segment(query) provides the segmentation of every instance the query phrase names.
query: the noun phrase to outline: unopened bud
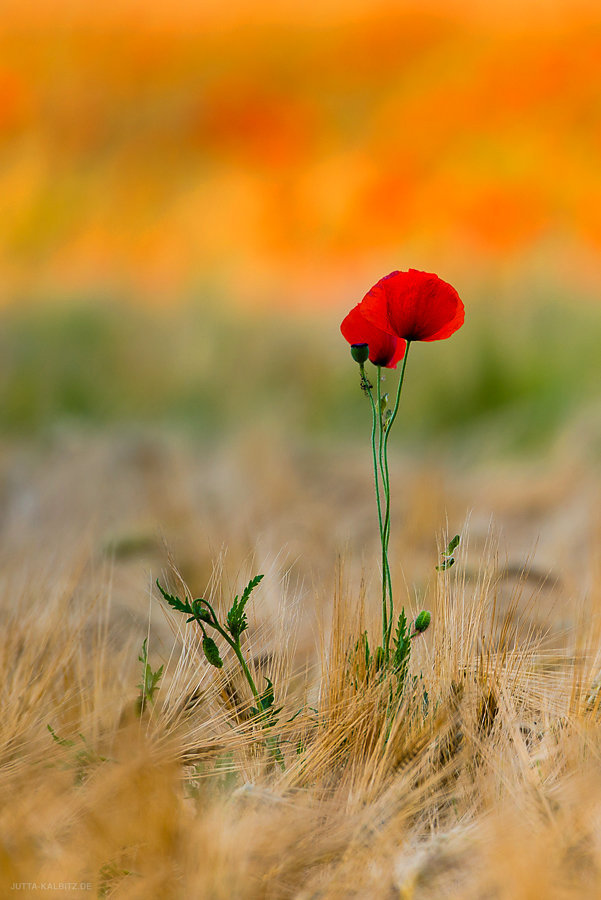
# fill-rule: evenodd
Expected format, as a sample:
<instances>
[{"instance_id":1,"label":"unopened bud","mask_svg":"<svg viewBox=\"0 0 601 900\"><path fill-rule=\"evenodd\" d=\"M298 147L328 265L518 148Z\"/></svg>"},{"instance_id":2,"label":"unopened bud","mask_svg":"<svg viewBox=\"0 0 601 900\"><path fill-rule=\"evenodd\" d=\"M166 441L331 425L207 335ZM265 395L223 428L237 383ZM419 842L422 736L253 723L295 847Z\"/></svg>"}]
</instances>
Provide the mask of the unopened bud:
<instances>
[{"instance_id":1,"label":"unopened bud","mask_svg":"<svg viewBox=\"0 0 601 900\"><path fill-rule=\"evenodd\" d=\"M216 668L222 668L223 662L220 656L218 648L215 642L212 638L205 636L203 639L202 645L205 656L208 662Z\"/></svg>"},{"instance_id":2,"label":"unopened bud","mask_svg":"<svg viewBox=\"0 0 601 900\"><path fill-rule=\"evenodd\" d=\"M367 343L360 343L358 344L352 344L350 348L352 357L357 363L361 364L365 363L368 359L369 355L369 347Z\"/></svg>"},{"instance_id":3,"label":"unopened bud","mask_svg":"<svg viewBox=\"0 0 601 900\"><path fill-rule=\"evenodd\" d=\"M192 606L194 616L198 619L208 623L212 623L212 617L208 609L204 606L202 600L194 600Z\"/></svg>"},{"instance_id":4,"label":"unopened bud","mask_svg":"<svg viewBox=\"0 0 601 900\"><path fill-rule=\"evenodd\" d=\"M415 632L422 633L426 631L430 624L431 620L431 613L426 610L422 610L417 617L414 624Z\"/></svg>"}]
</instances>

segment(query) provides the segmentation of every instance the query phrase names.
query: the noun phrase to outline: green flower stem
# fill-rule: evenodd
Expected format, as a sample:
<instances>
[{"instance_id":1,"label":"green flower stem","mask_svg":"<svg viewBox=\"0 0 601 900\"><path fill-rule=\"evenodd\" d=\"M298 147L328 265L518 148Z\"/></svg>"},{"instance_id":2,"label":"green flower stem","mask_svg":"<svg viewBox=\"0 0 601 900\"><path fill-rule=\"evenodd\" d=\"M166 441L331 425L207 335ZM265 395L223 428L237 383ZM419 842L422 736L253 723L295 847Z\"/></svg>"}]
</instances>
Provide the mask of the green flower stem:
<instances>
[{"instance_id":1,"label":"green flower stem","mask_svg":"<svg viewBox=\"0 0 601 900\"><path fill-rule=\"evenodd\" d=\"M240 641L241 632L248 626L244 612L244 606L252 590L263 576L261 575L251 580L241 596L240 603L236 595L231 611L227 615L227 626L221 625L210 602L204 598L192 601L183 602L177 597L166 592L157 579L157 585L163 597L168 603L170 607L189 616L187 623L195 621L203 633L203 651L208 662L217 668L221 668L223 664L218 648L212 638L208 637L206 626L213 628L234 652L250 688L257 709L252 714L254 721L259 721L264 729L270 729L276 722L274 716L278 711L271 710L274 700L272 682L267 678L268 690L262 697L255 683L243 654ZM279 746L279 737L265 735L265 745L281 768L286 768Z\"/></svg>"},{"instance_id":2,"label":"green flower stem","mask_svg":"<svg viewBox=\"0 0 601 900\"><path fill-rule=\"evenodd\" d=\"M377 445L376 442L378 414L376 410L376 405L373 397L372 388L366 376L365 371L364 364L360 364L360 369L362 384L365 385L365 390L370 401L372 412L372 428L371 437L375 487L377 506L380 535L382 535L382 520L381 503L377 461L379 449L379 440ZM378 366L378 407L380 401L379 397L380 387L380 381L379 377L380 371Z\"/></svg>"},{"instance_id":3,"label":"green flower stem","mask_svg":"<svg viewBox=\"0 0 601 900\"><path fill-rule=\"evenodd\" d=\"M391 578L385 538L384 524L380 515L380 533L382 553L382 624L383 630L382 645L385 651L385 660L388 656L386 650L386 639L392 627L392 605L390 612L390 621L388 616L387 595L391 598ZM389 518L388 508L389 502L388 498L389 494L387 472L384 465L383 446L384 422L382 411L382 368L378 365L377 370L377 426L378 464L380 471L386 504L385 517ZM375 453L374 448L374 469L376 468Z\"/></svg>"},{"instance_id":4,"label":"green flower stem","mask_svg":"<svg viewBox=\"0 0 601 900\"><path fill-rule=\"evenodd\" d=\"M242 653L239 639L235 642L226 631L220 625L212 605L204 598L203 603L207 606L212 616L213 620L210 624L223 638L233 650L240 664L247 681L251 689L255 701L259 706L260 695L257 689L249 669L245 661ZM196 620L201 627L204 634L206 634L202 620L198 619Z\"/></svg>"},{"instance_id":5,"label":"green flower stem","mask_svg":"<svg viewBox=\"0 0 601 900\"><path fill-rule=\"evenodd\" d=\"M364 364L360 364L361 379L370 401L372 412L372 425L371 438L374 478L380 537L382 548L382 617L383 641L388 631L386 594L387 590L386 558L384 553L383 526L380 481L379 471L383 477L381 440L382 430L381 403L381 367L377 366L377 398L374 402L373 390L365 374Z\"/></svg>"},{"instance_id":6,"label":"green flower stem","mask_svg":"<svg viewBox=\"0 0 601 900\"><path fill-rule=\"evenodd\" d=\"M261 709L261 698L245 660L242 652L239 639L234 641L217 622L213 626L219 633L233 650L239 662L248 683L251 689L259 713L258 720L263 722L263 728L268 728L269 724L267 712ZM279 747L277 738L266 736L264 741L269 752L275 759L282 770L285 770L285 764Z\"/></svg>"},{"instance_id":7,"label":"green flower stem","mask_svg":"<svg viewBox=\"0 0 601 900\"><path fill-rule=\"evenodd\" d=\"M385 430L380 423L383 433L381 440L381 452L383 460L383 483L385 502L385 511L382 532L383 559L386 563L389 581L388 590L390 609L387 627L384 639L384 650L385 658L388 659L393 624L394 612L392 584L388 562L388 549L390 537L390 486L388 452L388 440L391 429L397 416L405 374L409 350L411 342L407 341L406 347L399 379L395 403L391 415L387 421Z\"/></svg>"},{"instance_id":8,"label":"green flower stem","mask_svg":"<svg viewBox=\"0 0 601 900\"><path fill-rule=\"evenodd\" d=\"M253 695L254 699L257 704L257 708L260 708L260 695L255 684L242 652L239 639L234 641L216 620L211 624L218 632L233 650L239 662ZM212 616L215 615L211 607Z\"/></svg>"},{"instance_id":9,"label":"green flower stem","mask_svg":"<svg viewBox=\"0 0 601 900\"><path fill-rule=\"evenodd\" d=\"M374 401L373 389L366 375L364 363L360 363L361 386L369 398L372 412L372 425L371 438L375 488L382 554L382 641L385 661L389 659L394 616L394 608L391 571L388 558L391 524L390 493L390 480L388 456L388 441L391 428L397 416L406 368L409 349L411 341L407 341L398 383L395 403L389 418L385 422L382 412L382 367L377 365L377 374L376 397Z\"/></svg>"},{"instance_id":10,"label":"green flower stem","mask_svg":"<svg viewBox=\"0 0 601 900\"><path fill-rule=\"evenodd\" d=\"M249 669L244 659L241 649L239 641L230 643L238 659L245 676L253 694L257 707L260 711L260 695L257 689Z\"/></svg>"},{"instance_id":11,"label":"green flower stem","mask_svg":"<svg viewBox=\"0 0 601 900\"><path fill-rule=\"evenodd\" d=\"M411 345L411 341L407 340L397 391L395 403L392 413L389 419L388 426L386 430L385 445L386 446L389 431L393 424L398 412L400 398L404 380L409 350Z\"/></svg>"},{"instance_id":12,"label":"green flower stem","mask_svg":"<svg viewBox=\"0 0 601 900\"><path fill-rule=\"evenodd\" d=\"M266 711L261 709L261 700L260 695L242 652L239 638L234 641L230 636L221 626L217 620L214 610L208 601L204 600L213 617L213 622L210 623L232 649L238 660L251 691L259 713L258 720L262 722L265 729L269 727L268 715ZM266 736L265 741L266 746L270 754L274 757L280 768L285 769L284 761L279 747L277 738ZM201 620L197 620L203 631L203 634L206 634L203 624Z\"/></svg>"}]
</instances>

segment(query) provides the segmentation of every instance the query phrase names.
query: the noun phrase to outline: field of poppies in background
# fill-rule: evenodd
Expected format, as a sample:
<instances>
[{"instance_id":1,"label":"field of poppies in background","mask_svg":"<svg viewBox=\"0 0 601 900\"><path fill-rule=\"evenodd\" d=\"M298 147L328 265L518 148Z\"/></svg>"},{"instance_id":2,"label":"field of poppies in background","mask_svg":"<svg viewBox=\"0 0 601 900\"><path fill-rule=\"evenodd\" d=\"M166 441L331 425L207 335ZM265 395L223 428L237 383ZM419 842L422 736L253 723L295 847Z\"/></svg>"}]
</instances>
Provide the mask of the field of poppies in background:
<instances>
[{"instance_id":1,"label":"field of poppies in background","mask_svg":"<svg viewBox=\"0 0 601 900\"><path fill-rule=\"evenodd\" d=\"M109 0L96 8L69 0L5 0L0 23L0 617L0 691L0 883L34 897L46 881L58 895L138 898L454 898L517 900L596 898L601 894L601 728L601 504L601 16L594 2L505 3L497 10L478 0L296 3ZM383 727L382 692L350 663L361 630L377 633L379 555L369 451L370 412L339 323L375 281L393 269L434 271L456 288L466 307L466 323L449 341L414 346L390 453L394 503L390 555L397 605L432 611L432 626L413 645L411 671L429 697L409 697L391 732ZM249 605L248 653L256 680L273 679L286 769L274 767L247 716L248 700L230 655L219 672L207 666L192 628L164 609L154 580L183 588L174 566L194 597L207 596L222 611L254 574L265 574ZM163 667L154 701L140 704L145 637L153 672ZM441 547L457 532L463 536L454 568L437 573Z\"/></svg>"},{"instance_id":2,"label":"field of poppies in background","mask_svg":"<svg viewBox=\"0 0 601 900\"><path fill-rule=\"evenodd\" d=\"M452 282L463 276L496 294L498 275L528 277L546 288L560 280L571 296L595 291L599 283L597 256L601 240L601 177L599 173L601 20L596 4L582 1L506 5L499 12L478 1L366 4L236 3L223 12L217 4L160 3L108 2L95 11L68 1L31 3L6 0L1 30L0 113L2 220L0 227L2 299L118 294L166 305L215 288L235 299L284 307L341 303L362 284L408 260L418 269L442 268Z\"/></svg>"}]
</instances>

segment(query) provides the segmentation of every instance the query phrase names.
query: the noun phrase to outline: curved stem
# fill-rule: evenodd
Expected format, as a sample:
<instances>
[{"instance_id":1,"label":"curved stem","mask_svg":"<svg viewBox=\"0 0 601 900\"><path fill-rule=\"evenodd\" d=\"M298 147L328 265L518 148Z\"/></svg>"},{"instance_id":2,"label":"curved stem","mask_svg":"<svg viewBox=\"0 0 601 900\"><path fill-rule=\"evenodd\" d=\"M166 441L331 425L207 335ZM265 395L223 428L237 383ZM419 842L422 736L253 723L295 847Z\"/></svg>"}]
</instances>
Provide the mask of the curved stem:
<instances>
[{"instance_id":1,"label":"curved stem","mask_svg":"<svg viewBox=\"0 0 601 900\"><path fill-rule=\"evenodd\" d=\"M260 696L248 667L244 659L239 642L238 643L231 645L238 659L245 676L253 694L254 699L257 704L257 708L260 713Z\"/></svg>"},{"instance_id":2,"label":"curved stem","mask_svg":"<svg viewBox=\"0 0 601 900\"><path fill-rule=\"evenodd\" d=\"M382 508L380 489L380 472L384 480L384 472L382 464L382 427L381 404L381 367L377 366L377 388L376 401L374 401L373 390L365 374L364 365L360 364L362 383L365 387L365 391L370 401L372 413L372 429L371 434L372 456L379 528L382 551L382 625L383 643L388 632L387 609L387 561L384 548L384 540Z\"/></svg>"},{"instance_id":3,"label":"curved stem","mask_svg":"<svg viewBox=\"0 0 601 900\"><path fill-rule=\"evenodd\" d=\"M269 712L261 709L261 697L242 653L239 639L235 641L218 624L214 626L221 635L233 650L239 662L253 695L257 708L257 720L262 723L263 728L269 728ZM285 770L285 765L283 757L279 748L279 738L270 736L265 736L265 745L282 770Z\"/></svg>"},{"instance_id":4,"label":"curved stem","mask_svg":"<svg viewBox=\"0 0 601 900\"><path fill-rule=\"evenodd\" d=\"M386 425L381 442L381 450L383 458L383 475L385 499L385 514L382 532L383 554L388 565L388 548L390 536L390 488L388 454L388 440L391 429L397 416L406 369L409 350L411 342L407 341L406 347L399 379L394 407ZM388 567L389 586L388 584L389 604L388 627L384 640L384 651L388 658L394 615L392 584L389 567Z\"/></svg>"},{"instance_id":5,"label":"curved stem","mask_svg":"<svg viewBox=\"0 0 601 900\"><path fill-rule=\"evenodd\" d=\"M386 446L388 435L396 417L398 411L401 393L405 375L406 367L411 341L407 340L406 347L399 379L395 404L390 418L388 422L388 426L386 430L385 439L385 446Z\"/></svg>"},{"instance_id":6,"label":"curved stem","mask_svg":"<svg viewBox=\"0 0 601 900\"><path fill-rule=\"evenodd\" d=\"M379 450L376 445L376 435L377 413L371 386L365 388L370 401L372 412L372 428L371 437L375 487L377 506L380 535L382 535L382 520L381 503L377 459ZM362 363L360 368L363 384L370 385L365 375L364 366ZM379 397L380 390L379 367L378 369L378 407L380 402Z\"/></svg>"},{"instance_id":7,"label":"curved stem","mask_svg":"<svg viewBox=\"0 0 601 900\"><path fill-rule=\"evenodd\" d=\"M380 379L378 382L379 394L378 407L380 411L378 443L379 447L379 463L384 493L385 505L385 511L384 522L381 528L383 584L382 598L383 608L383 648L385 652L385 659L388 660L388 642L387 637L391 632L393 621L392 590L391 574L388 556L388 547L387 530L389 533L390 511L390 490L388 466L384 451L384 435L386 431L386 421L383 416L380 392ZM390 612L388 613L386 598L386 593L388 593ZM378 369L379 377L382 370Z\"/></svg>"},{"instance_id":8,"label":"curved stem","mask_svg":"<svg viewBox=\"0 0 601 900\"><path fill-rule=\"evenodd\" d=\"M200 602L201 602L207 606L213 618L213 622L208 622L205 624L209 624L213 627L218 627L218 622L217 617L213 608L211 604L205 598L201 598ZM199 619L196 620L200 623L202 621Z\"/></svg>"},{"instance_id":9,"label":"curved stem","mask_svg":"<svg viewBox=\"0 0 601 900\"><path fill-rule=\"evenodd\" d=\"M392 609L389 617L387 597L391 599L392 595L391 577L387 549L387 543L385 535L385 522L389 520L389 483L387 470L384 457L384 438L385 428L382 405L381 379L382 381L381 367L378 367L377 397L378 405L378 459L384 493L385 507L384 522L381 522L382 570L382 619L383 629L382 644L385 660L388 660L387 637L392 626Z\"/></svg>"},{"instance_id":10,"label":"curved stem","mask_svg":"<svg viewBox=\"0 0 601 900\"><path fill-rule=\"evenodd\" d=\"M268 728L270 724L269 719L269 711L262 709L261 697L242 652L239 636L235 641L220 624L210 603L204 600L213 617L213 622L207 623L197 618L197 622L206 638L206 631L204 626L208 624L216 630L231 648L236 656L252 693L257 709L257 720L261 723L263 728ZM265 743L268 750L281 768L285 769L284 759L279 748L279 737L265 736Z\"/></svg>"},{"instance_id":11,"label":"curved stem","mask_svg":"<svg viewBox=\"0 0 601 900\"><path fill-rule=\"evenodd\" d=\"M242 653L239 640L235 642L216 621L213 626L233 650L240 664L246 679L251 689L255 701L259 704L260 695Z\"/></svg>"}]
</instances>

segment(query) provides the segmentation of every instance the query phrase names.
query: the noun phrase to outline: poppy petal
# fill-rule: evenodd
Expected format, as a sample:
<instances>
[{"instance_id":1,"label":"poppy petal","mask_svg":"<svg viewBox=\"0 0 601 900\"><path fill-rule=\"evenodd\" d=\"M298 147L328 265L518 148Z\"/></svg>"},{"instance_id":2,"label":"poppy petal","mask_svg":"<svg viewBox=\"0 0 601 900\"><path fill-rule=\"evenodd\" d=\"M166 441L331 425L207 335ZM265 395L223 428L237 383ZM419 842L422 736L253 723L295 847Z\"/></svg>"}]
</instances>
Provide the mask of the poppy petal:
<instances>
[{"instance_id":1,"label":"poppy petal","mask_svg":"<svg viewBox=\"0 0 601 900\"><path fill-rule=\"evenodd\" d=\"M395 368L404 355L406 342L372 324L364 317L358 303L345 318L341 325L341 331L346 340L351 344L367 343L369 348L369 359L374 365L391 368Z\"/></svg>"},{"instance_id":2,"label":"poppy petal","mask_svg":"<svg viewBox=\"0 0 601 900\"><path fill-rule=\"evenodd\" d=\"M435 341L449 337L464 323L464 306L455 289L434 274L411 269L406 272L396 271L379 280L366 295L360 305L362 314L376 327L405 340Z\"/></svg>"}]
</instances>

